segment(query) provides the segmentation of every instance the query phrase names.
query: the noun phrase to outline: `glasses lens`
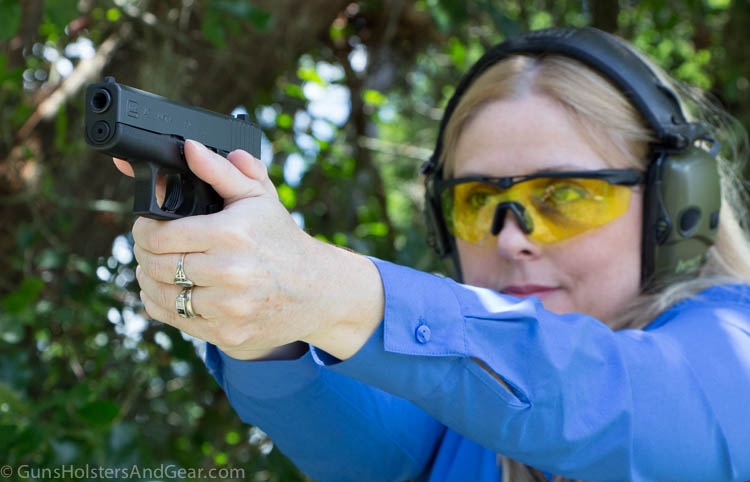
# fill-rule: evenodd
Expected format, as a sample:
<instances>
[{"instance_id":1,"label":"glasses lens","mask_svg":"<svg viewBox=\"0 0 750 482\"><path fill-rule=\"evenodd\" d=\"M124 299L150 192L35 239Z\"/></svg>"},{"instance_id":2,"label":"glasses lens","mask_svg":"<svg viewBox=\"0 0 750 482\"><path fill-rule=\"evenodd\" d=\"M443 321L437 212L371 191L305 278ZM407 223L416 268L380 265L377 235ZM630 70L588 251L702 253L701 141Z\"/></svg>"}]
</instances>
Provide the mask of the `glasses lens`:
<instances>
[{"instance_id":1,"label":"glasses lens","mask_svg":"<svg viewBox=\"0 0 750 482\"><path fill-rule=\"evenodd\" d=\"M490 236L493 218L498 204L504 202L518 202L524 207L533 227L530 236L541 243L550 243L563 240L612 221L627 211L631 193L630 187L610 184L600 179L560 178L536 178L513 185L506 190L488 183L473 181L458 184L445 189L440 195L447 228L452 235L477 245Z\"/></svg>"}]
</instances>

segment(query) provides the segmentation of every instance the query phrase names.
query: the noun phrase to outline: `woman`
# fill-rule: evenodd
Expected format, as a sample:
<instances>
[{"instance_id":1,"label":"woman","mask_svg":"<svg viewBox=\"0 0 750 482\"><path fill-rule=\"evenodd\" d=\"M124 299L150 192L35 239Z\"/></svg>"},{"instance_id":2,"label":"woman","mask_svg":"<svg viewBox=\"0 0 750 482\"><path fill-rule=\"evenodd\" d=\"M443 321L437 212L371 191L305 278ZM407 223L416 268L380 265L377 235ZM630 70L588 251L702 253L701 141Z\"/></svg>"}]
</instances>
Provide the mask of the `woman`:
<instances>
[{"instance_id":1,"label":"woman","mask_svg":"<svg viewBox=\"0 0 750 482\"><path fill-rule=\"evenodd\" d=\"M722 131L685 119L673 93L619 41L599 31L586 29L537 31L491 50L464 78L446 111L433 160L427 166L427 212L432 244L442 254L450 254L465 285L322 244L300 230L279 203L261 162L238 150L226 160L189 141L185 150L191 169L224 196L226 208L220 213L165 222L139 218L133 230L142 300L150 316L209 342L206 363L243 420L261 427L304 472L319 480L534 480L558 477L601 480L747 480L750 476L750 430L743 419L750 396L750 245L737 220L743 206L731 165L708 150ZM697 186L698 194L682 195Z\"/></svg>"}]
</instances>

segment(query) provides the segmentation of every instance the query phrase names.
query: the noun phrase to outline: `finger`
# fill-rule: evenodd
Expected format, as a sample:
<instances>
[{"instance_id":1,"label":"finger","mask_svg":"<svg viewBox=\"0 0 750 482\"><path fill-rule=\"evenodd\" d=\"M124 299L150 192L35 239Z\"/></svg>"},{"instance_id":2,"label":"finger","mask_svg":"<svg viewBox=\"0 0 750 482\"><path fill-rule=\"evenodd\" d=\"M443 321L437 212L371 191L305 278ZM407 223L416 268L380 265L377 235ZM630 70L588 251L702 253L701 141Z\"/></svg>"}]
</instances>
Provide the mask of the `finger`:
<instances>
[{"instance_id":1,"label":"finger","mask_svg":"<svg viewBox=\"0 0 750 482\"><path fill-rule=\"evenodd\" d=\"M114 163L117 169L126 175L130 177L134 177L134 172L132 167L129 162L117 158L113 158Z\"/></svg>"},{"instance_id":2,"label":"finger","mask_svg":"<svg viewBox=\"0 0 750 482\"><path fill-rule=\"evenodd\" d=\"M146 292L140 291L140 298L148 315L150 318L172 326L192 336L206 341L213 342L209 338L210 334L201 317L189 318L182 318L177 314L176 309L168 310L159 305Z\"/></svg>"},{"instance_id":3,"label":"finger","mask_svg":"<svg viewBox=\"0 0 750 482\"><path fill-rule=\"evenodd\" d=\"M268 171L266 165L260 160L244 150L238 149L228 154L227 159L246 176L252 179L259 181L263 186L267 192L272 193L278 200L278 195L275 188L268 175Z\"/></svg>"},{"instance_id":4,"label":"finger","mask_svg":"<svg viewBox=\"0 0 750 482\"><path fill-rule=\"evenodd\" d=\"M139 265L136 269L136 277L142 292L146 293L152 301L166 312L173 313L176 317L181 318L177 313L176 304L176 300L184 288L173 284L163 283L151 278ZM199 310L201 303L197 298L200 298L200 289L193 288L191 295L191 302L192 310L196 316L200 316L202 312Z\"/></svg>"},{"instance_id":5,"label":"finger","mask_svg":"<svg viewBox=\"0 0 750 482\"><path fill-rule=\"evenodd\" d=\"M267 193L262 183L245 175L227 159L211 151L196 141L188 140L185 144L185 154L190 169L201 179L211 185L216 192L225 200L225 205L233 202L244 198L261 196Z\"/></svg>"},{"instance_id":6,"label":"finger","mask_svg":"<svg viewBox=\"0 0 750 482\"><path fill-rule=\"evenodd\" d=\"M132 248L139 266L143 269L148 276L160 282L174 284L178 264L182 254L157 254L147 251L137 244ZM197 286L216 286L221 280L221 267L216 268L216 261L211 261L207 255L197 252L191 252L186 254L183 260L183 269L185 276Z\"/></svg>"},{"instance_id":7,"label":"finger","mask_svg":"<svg viewBox=\"0 0 750 482\"><path fill-rule=\"evenodd\" d=\"M199 215L197 216L190 216L168 221L158 220L143 217L139 217L134 224L132 231L134 242L145 250L157 254L193 252L200 252L207 251L212 245L210 238L207 234L215 231L214 227L215 219L212 215Z\"/></svg>"},{"instance_id":8,"label":"finger","mask_svg":"<svg viewBox=\"0 0 750 482\"><path fill-rule=\"evenodd\" d=\"M165 198L166 190L166 177L160 173L157 178L156 191L156 196L158 204L161 206ZM130 177L134 177L134 171L131 164L127 161L117 158L113 158L114 163L118 170Z\"/></svg>"}]
</instances>

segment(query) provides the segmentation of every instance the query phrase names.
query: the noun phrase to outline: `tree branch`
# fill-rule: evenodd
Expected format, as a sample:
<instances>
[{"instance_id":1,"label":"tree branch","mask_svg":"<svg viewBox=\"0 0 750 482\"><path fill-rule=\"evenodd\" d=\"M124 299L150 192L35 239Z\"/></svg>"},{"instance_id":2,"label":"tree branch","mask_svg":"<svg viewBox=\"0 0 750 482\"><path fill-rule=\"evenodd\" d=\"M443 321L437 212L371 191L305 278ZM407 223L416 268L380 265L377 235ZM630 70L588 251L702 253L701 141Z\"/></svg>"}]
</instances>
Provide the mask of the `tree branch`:
<instances>
[{"instance_id":1,"label":"tree branch","mask_svg":"<svg viewBox=\"0 0 750 482\"><path fill-rule=\"evenodd\" d=\"M42 120L48 120L55 116L59 109L63 105L87 83L97 78L123 39L129 35L130 29L128 24L124 24L120 31L111 35L100 46L92 58L81 60L71 74L55 89L37 105L36 109L15 135L14 145L19 145L25 140Z\"/></svg>"}]
</instances>

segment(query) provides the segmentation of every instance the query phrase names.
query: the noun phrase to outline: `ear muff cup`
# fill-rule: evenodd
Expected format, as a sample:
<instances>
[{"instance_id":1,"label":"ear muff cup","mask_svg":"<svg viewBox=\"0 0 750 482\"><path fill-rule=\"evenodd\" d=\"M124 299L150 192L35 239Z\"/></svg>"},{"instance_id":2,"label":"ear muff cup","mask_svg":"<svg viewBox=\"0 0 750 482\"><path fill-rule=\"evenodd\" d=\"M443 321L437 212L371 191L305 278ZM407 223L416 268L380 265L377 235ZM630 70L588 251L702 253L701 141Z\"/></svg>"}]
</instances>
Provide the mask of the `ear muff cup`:
<instances>
[{"instance_id":1,"label":"ear muff cup","mask_svg":"<svg viewBox=\"0 0 750 482\"><path fill-rule=\"evenodd\" d=\"M669 278L694 276L705 261L708 250L715 241L718 229L718 221L721 204L720 181L716 159L712 154L698 147L691 147L680 153L662 156L653 162L649 170L644 202L643 253L642 281L644 286Z\"/></svg>"}]
</instances>

